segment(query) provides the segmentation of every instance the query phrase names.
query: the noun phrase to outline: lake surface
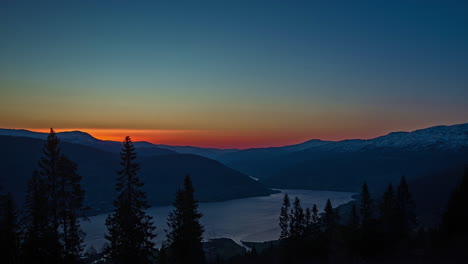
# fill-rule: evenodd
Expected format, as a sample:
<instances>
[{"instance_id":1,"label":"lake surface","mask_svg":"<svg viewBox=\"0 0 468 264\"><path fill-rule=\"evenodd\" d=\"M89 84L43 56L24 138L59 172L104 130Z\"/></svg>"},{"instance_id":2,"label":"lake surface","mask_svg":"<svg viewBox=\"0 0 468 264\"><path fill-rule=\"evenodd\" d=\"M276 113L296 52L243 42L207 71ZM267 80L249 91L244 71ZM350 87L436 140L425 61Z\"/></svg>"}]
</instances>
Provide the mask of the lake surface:
<instances>
[{"instance_id":1,"label":"lake surface","mask_svg":"<svg viewBox=\"0 0 468 264\"><path fill-rule=\"evenodd\" d=\"M352 201L352 196L356 193L344 192L323 191L307 190L279 190L282 192L268 196L256 197L232 200L220 202L200 203L200 210L204 215L201 220L205 228L204 239L227 237L232 239L240 244L240 241L258 242L265 241L274 240L279 237L280 230L278 224L278 219L284 193L288 193L292 204L296 195L300 199L303 208L310 207L315 203L322 212L328 197L334 207ZM99 251L106 242L103 235L106 233L105 220L108 214L102 214L96 216L90 217L90 222L83 222L82 227L87 234L85 238L86 248L92 245ZM156 231L158 235L155 240L158 247L165 238L165 234L164 229L167 229L166 220L169 212L173 209L172 206L160 206L148 209L148 213L154 217L154 221L156 225Z\"/></svg>"}]
</instances>

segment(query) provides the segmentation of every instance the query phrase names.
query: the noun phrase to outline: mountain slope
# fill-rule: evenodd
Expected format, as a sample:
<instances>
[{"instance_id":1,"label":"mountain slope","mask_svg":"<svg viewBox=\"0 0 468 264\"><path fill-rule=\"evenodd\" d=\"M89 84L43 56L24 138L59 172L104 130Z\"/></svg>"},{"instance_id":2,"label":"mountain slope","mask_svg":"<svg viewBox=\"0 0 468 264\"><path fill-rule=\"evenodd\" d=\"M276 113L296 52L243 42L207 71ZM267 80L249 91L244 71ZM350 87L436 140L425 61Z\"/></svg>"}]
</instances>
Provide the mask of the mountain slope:
<instances>
[{"instance_id":1,"label":"mountain slope","mask_svg":"<svg viewBox=\"0 0 468 264\"><path fill-rule=\"evenodd\" d=\"M265 181L265 183L273 187L302 188L328 188L350 190L355 190L356 184L364 180L377 181L382 178L392 179L402 174L418 174L413 176L418 177L424 171L430 171L442 163L448 166L463 164L464 153L468 152L468 123L450 126L440 126L408 132L395 132L384 136L366 140L359 139L338 141L325 141L313 140L301 144L276 148L266 148L242 150L220 156L217 158L229 166L247 174ZM445 155L454 155L454 163L447 159ZM429 162L426 170L424 162ZM342 179L336 179L341 175ZM336 181L333 185L330 181Z\"/></svg>"},{"instance_id":2,"label":"mountain slope","mask_svg":"<svg viewBox=\"0 0 468 264\"><path fill-rule=\"evenodd\" d=\"M69 131L65 132L61 132L57 133L58 138L63 142L83 145L88 146L102 150L115 153L119 153L121 146L121 142L100 140L95 138L89 134L81 131ZM141 141L139 142L135 142L134 144L140 155L145 156L162 155L169 154L173 154L177 153L177 152L164 148L160 148L148 142ZM45 140L48 134L46 133L36 132L20 129L0 129L0 136L5 136L24 137L35 138Z\"/></svg>"},{"instance_id":3,"label":"mountain slope","mask_svg":"<svg viewBox=\"0 0 468 264\"><path fill-rule=\"evenodd\" d=\"M183 177L187 174L191 175L195 186L197 199L201 201L215 201L263 195L269 195L271 191L249 177L235 170L231 169L216 161L199 156L183 154L170 154L154 156L138 156L138 161L141 166L140 176L145 184L143 188L147 192L149 201L153 205L170 204L174 198L174 194L183 182ZM119 168L119 155L83 145L64 142L61 145L62 152L78 164L78 173L83 176L83 182L88 203L96 210L104 210L109 209L115 196L114 187L116 176L116 172ZM40 157L44 141L40 139L23 137L0 136L0 141L3 145L0 149L0 185L7 191L11 191L19 202L24 199L27 182L35 168Z\"/></svg>"}]
</instances>

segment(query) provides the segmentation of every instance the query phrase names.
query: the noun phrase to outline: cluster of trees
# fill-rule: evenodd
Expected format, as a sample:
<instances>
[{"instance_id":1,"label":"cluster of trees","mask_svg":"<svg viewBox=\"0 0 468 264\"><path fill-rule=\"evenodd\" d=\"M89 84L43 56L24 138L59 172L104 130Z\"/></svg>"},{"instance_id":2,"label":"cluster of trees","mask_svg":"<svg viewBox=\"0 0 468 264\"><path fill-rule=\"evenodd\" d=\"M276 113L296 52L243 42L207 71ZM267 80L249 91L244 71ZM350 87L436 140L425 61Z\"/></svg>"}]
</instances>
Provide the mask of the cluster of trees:
<instances>
[{"instance_id":1,"label":"cluster of trees","mask_svg":"<svg viewBox=\"0 0 468 264\"><path fill-rule=\"evenodd\" d=\"M84 216L85 208L83 204L84 198L84 191L81 187L81 177L77 173L77 165L60 152L59 140L52 128L43 149L43 153L38 163L38 169L34 171L28 185L25 210L20 218L15 208L12 196L8 193L4 199L6 205L3 210L5 215L2 219L2 234L8 234L2 237L2 249L6 249L1 256L5 256L9 263L79 263L84 233L80 227L80 219Z\"/></svg>"},{"instance_id":2,"label":"cluster of trees","mask_svg":"<svg viewBox=\"0 0 468 264\"><path fill-rule=\"evenodd\" d=\"M468 169L466 169L463 180L453 193L439 226L429 229L424 229L418 225L415 211L416 207L409 190L406 180L403 176L399 184L395 189L391 183L380 198L374 199L369 191L367 184L363 185L359 200L343 210L348 212L341 217L338 210L333 208L329 199L323 211L319 213L315 204L310 208L303 209L297 196L291 206L288 194L284 196L279 218L279 224L281 231L278 246L269 248L259 253L255 250L251 253L233 259L228 263L409 263L463 263L467 258L466 245L468 245L468 229L466 223L468 219L468 212L465 207L468 202Z\"/></svg>"},{"instance_id":3,"label":"cluster of trees","mask_svg":"<svg viewBox=\"0 0 468 264\"><path fill-rule=\"evenodd\" d=\"M106 218L106 225L109 231L105 238L110 242L104 251L104 263L165 263L182 264L189 263L200 264L205 262L202 243L204 228L199 222L202 215L198 211L198 203L194 197L194 190L190 176L186 176L184 180L184 188L177 192L173 210L168 218L167 240L158 252L153 241L156 236L154 224L151 217L145 211L149 206L147 202L145 193L141 190L143 184L136 175L140 167L136 161L136 152L130 137L125 137L121 154L121 164L122 168L118 173L116 188L118 195L114 203L114 211Z\"/></svg>"},{"instance_id":4,"label":"cluster of trees","mask_svg":"<svg viewBox=\"0 0 468 264\"><path fill-rule=\"evenodd\" d=\"M176 264L189 263L200 264L205 262L202 244L204 228L199 222L202 215L198 211L198 203L194 197L194 189L189 175L185 177L184 188L177 192L174 208L168 219L167 241L160 250L156 249L153 241L156 236L153 220L145 211L149 206L145 193L140 189L143 185L138 176L139 165L136 161L136 152L130 137L125 138L121 152L121 168L118 172L116 190L118 194L114 202L114 211L105 219L108 232L105 236L109 243L100 254L92 250L83 255L83 241L85 234L80 227L80 220L86 220L84 201L85 193L81 186L81 177L77 172L77 165L61 153L59 139L52 128L44 146L42 157L28 184L28 190L24 212L18 214L11 194L0 196L0 254L7 263L83 263L83 257L88 257L95 263L172 263Z\"/></svg>"}]
</instances>

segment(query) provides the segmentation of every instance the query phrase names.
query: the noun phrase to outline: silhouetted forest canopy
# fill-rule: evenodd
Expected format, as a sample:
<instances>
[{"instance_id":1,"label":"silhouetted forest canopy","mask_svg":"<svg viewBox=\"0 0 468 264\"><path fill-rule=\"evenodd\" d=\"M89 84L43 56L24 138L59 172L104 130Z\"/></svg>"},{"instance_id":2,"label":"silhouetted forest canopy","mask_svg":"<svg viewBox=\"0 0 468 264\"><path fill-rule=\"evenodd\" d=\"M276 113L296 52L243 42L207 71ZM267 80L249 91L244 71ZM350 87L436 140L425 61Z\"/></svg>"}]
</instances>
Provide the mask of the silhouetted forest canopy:
<instances>
[{"instance_id":1,"label":"silhouetted forest canopy","mask_svg":"<svg viewBox=\"0 0 468 264\"><path fill-rule=\"evenodd\" d=\"M334 208L329 198L324 208L318 208L316 204L303 205L298 197L291 198L285 193L282 204L278 211L278 223L281 231L277 241L261 243L246 243L248 251L238 245L230 245L228 240L212 241L206 244L203 237L205 228L200 221L203 216L200 212L195 189L189 174L175 195L173 209L167 220L167 239L159 249L155 246L156 228L153 218L145 212L149 207L146 194L141 188L144 183L139 177L140 167L131 137L124 138L120 155L120 167L116 176L114 208L106 220L107 232L105 237L108 242L102 253L91 247L86 250L83 241L85 234L80 225L88 208L84 204L85 191L81 185L81 177L77 171L78 165L71 160L60 150L60 141L51 128L36 170L32 171L24 208L16 208L12 195L6 192L0 196L0 257L2 263L169 263L174 264L233 263L461 263L467 259L468 231L468 167L464 172L462 180L453 191L438 224L428 228L418 222L417 207L406 179L402 177L396 186L389 184L382 194L375 194L364 182L358 199L340 208ZM215 247L218 242L235 252L228 257L207 255L207 248Z\"/></svg>"}]
</instances>

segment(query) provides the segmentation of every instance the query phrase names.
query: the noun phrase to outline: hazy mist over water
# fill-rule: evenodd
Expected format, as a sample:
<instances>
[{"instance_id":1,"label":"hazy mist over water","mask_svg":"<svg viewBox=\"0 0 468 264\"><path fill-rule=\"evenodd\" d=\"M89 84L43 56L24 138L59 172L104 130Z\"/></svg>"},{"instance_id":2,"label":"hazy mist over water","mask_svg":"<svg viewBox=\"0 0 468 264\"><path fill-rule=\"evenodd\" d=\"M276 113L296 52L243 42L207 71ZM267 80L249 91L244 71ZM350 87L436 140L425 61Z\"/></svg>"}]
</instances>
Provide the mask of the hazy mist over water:
<instances>
[{"instance_id":1,"label":"hazy mist over water","mask_svg":"<svg viewBox=\"0 0 468 264\"><path fill-rule=\"evenodd\" d=\"M284 193L288 193L292 204L295 196L300 197L302 208L312 207L313 203L317 205L321 212L325 206L327 199L331 200L333 206L335 207L353 200L354 193L348 192L321 191L311 190L280 190L283 192L266 196L231 200L222 202L200 203L200 210L204 215L201 220L205 228L204 239L219 238L225 237L230 238L239 243L243 241L256 242L274 240L278 238L280 232L278 224L278 219ZM96 216L90 217L90 222L82 222L82 228L87 234L85 238L86 249L92 245L99 251L106 242L104 235L107 231L105 224L106 214L102 214ZM158 248L165 239L165 234L164 229L168 228L166 223L168 214L173 208L170 206L158 206L148 209L149 215L153 216L157 227L156 231L157 235L156 240Z\"/></svg>"}]
</instances>

